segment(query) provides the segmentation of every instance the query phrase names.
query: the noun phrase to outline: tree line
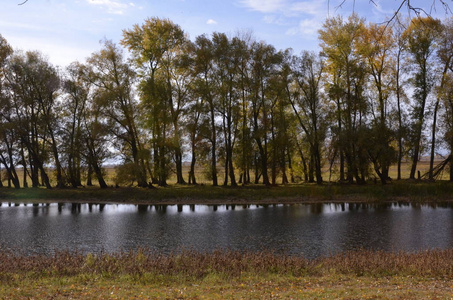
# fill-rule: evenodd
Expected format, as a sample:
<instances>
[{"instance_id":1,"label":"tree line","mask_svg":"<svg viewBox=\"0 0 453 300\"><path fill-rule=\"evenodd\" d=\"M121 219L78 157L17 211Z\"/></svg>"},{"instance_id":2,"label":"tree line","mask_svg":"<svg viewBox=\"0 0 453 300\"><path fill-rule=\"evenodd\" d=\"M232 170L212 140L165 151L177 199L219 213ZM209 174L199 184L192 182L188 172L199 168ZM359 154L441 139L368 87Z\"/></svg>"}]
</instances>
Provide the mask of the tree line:
<instances>
[{"instance_id":1,"label":"tree line","mask_svg":"<svg viewBox=\"0 0 453 300\"><path fill-rule=\"evenodd\" d=\"M417 165L423 153L430 154L430 168L426 176L433 180L444 167L449 169L450 180L453 180L451 152L453 146L453 21L418 16L411 20L380 24L369 23L355 14L347 18L337 17L326 19L319 33L320 53L304 51L295 55L291 49L279 50L266 42L254 40L250 33L199 35L192 42L181 27L167 19L151 18L124 31L120 46L105 39L101 49L82 62L75 62L62 70L54 66L39 52L14 50L0 34L0 162L9 183L16 188L41 185L52 188L50 177L55 178L57 187L91 185L95 179L101 188L107 188L103 166L108 159L117 162L115 181L119 184L135 184L141 187L165 186L170 175L175 173L178 184L197 184L196 168L201 169L214 186L259 183L269 185L303 180L320 184L325 181L323 168L337 172L340 181L361 184L376 177L384 184L389 181L389 166L397 165L397 179L402 179L401 166L404 159L411 161L410 178L416 179ZM448 153L442 165L434 166L436 152ZM183 161L191 159L188 177L183 171Z\"/></svg>"}]
</instances>

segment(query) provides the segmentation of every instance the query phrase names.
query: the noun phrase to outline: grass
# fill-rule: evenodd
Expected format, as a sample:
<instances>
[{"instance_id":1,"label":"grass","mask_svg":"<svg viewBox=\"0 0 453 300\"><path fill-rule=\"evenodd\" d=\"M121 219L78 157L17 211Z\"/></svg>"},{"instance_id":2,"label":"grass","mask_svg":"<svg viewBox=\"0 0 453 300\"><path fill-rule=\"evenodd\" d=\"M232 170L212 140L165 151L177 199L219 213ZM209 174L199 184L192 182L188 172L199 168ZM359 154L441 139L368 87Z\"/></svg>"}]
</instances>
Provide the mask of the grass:
<instances>
[{"instance_id":1,"label":"grass","mask_svg":"<svg viewBox=\"0 0 453 300\"><path fill-rule=\"evenodd\" d=\"M61 299L65 298L88 299L120 299L124 298L147 299L274 299L304 298L333 299L345 298L350 299L387 299L402 298L406 299L445 298L453 297L453 250L434 250L416 253L392 253L362 250L311 260L300 257L282 255L266 252L255 253L224 251L216 251L209 253L201 253L186 251L176 254L164 255L142 250L130 252L98 255L64 252L57 252L50 256L43 255L27 256L6 251L0 251L0 299Z\"/></svg>"},{"instance_id":2,"label":"grass","mask_svg":"<svg viewBox=\"0 0 453 300\"><path fill-rule=\"evenodd\" d=\"M396 181L390 184L383 186L379 184L356 185L327 184L320 186L313 184L293 184L271 187L265 187L261 185L254 185L234 187L230 187L203 185L192 186L186 185L176 185L168 187L151 189L135 188L116 188L100 189L96 187L72 189L55 189L49 190L42 188L17 189L7 188L0 189L0 202L76 202L109 203L158 204L235 204L239 205L248 204L270 204L317 203L330 203L357 202L364 203L387 202L407 202L416 203L449 202L453 201L453 183L444 181L434 182Z\"/></svg>"}]
</instances>

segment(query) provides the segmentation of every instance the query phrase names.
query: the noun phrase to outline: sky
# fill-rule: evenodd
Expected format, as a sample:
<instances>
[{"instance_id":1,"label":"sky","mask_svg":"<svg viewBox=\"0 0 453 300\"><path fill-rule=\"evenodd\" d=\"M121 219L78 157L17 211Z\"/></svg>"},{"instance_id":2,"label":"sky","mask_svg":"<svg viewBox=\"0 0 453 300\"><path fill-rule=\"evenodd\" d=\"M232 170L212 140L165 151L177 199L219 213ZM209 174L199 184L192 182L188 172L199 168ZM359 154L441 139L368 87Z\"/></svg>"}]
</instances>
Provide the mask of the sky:
<instances>
[{"instance_id":1,"label":"sky","mask_svg":"<svg viewBox=\"0 0 453 300\"><path fill-rule=\"evenodd\" d=\"M82 62L93 53L101 49L100 41L106 39L119 43L122 37L122 29L131 29L134 24L143 24L144 20L150 17L167 18L180 25L192 41L199 35L221 32L233 35L239 32L251 32L256 40L264 41L275 46L278 50L292 48L296 54L304 50L319 51L318 31L326 18L338 15L348 16L354 11L369 22L381 23L390 17L400 4L402 0L307 0L303 1L291 0L151 0L30 0L19 6L24 0L0 0L0 33L14 49L27 50L37 50L43 53L53 64L64 67L77 60ZM420 7L442 19L446 17L445 11L436 0L434 8L432 0L410 0L412 5ZM407 8L403 8L402 13L408 13Z\"/></svg>"}]
</instances>

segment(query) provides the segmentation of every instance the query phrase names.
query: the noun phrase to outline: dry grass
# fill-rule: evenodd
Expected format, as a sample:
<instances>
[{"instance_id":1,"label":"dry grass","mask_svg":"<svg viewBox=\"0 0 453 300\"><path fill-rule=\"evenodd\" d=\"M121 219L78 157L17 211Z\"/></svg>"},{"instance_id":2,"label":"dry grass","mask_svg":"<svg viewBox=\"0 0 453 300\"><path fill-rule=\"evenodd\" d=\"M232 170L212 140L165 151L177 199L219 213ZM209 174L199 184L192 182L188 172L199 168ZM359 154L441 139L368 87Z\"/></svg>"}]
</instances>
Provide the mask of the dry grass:
<instances>
[{"instance_id":1,"label":"dry grass","mask_svg":"<svg viewBox=\"0 0 453 300\"><path fill-rule=\"evenodd\" d=\"M244 273L265 274L276 274L296 276L321 276L332 273L359 276L411 276L445 278L453 278L453 249L443 250L432 250L414 253L403 252L393 253L382 251L359 250L311 260L302 257L266 252L243 252L223 250L206 253L184 250L178 253L170 254L162 254L141 249L142 250L108 254L84 254L76 252L58 251L51 255L34 255L28 256L9 251L0 251L0 275L5 279L12 274L33 274L37 276L73 276L86 273L92 274L141 276L145 274L151 274L162 276L181 276L185 278L203 278L209 275L218 274L231 278L237 277Z\"/></svg>"},{"instance_id":2,"label":"dry grass","mask_svg":"<svg viewBox=\"0 0 453 300\"><path fill-rule=\"evenodd\" d=\"M429 299L448 299L453 297L453 250L435 250L417 253L391 253L365 250L340 254L335 256L309 260L300 257L279 255L267 252L254 253L223 251L217 251L210 253L199 253L188 251L170 255L162 255L143 250L133 252L97 255L65 252L58 252L53 255L24 256L13 252L0 251L0 299L7 299Z\"/></svg>"},{"instance_id":3,"label":"dry grass","mask_svg":"<svg viewBox=\"0 0 453 300\"><path fill-rule=\"evenodd\" d=\"M115 186L115 166L107 166L105 169L105 177L106 183L110 186ZM195 171L198 184L209 185L213 182L205 178L204 172L200 166ZM411 163L405 160L402 164L402 179L406 179L409 178ZM429 169L429 160L425 159L419 161L417 168L422 174L426 173ZM397 166L395 165L390 168L389 176L395 180L397 177ZM339 177L338 171L334 166L330 180L334 182L338 181ZM330 174L327 166L323 167L323 178L325 182L329 181ZM224 174L223 170L219 165L218 180L219 184L222 184L224 180ZM175 174L172 174L168 180L168 185L176 185L176 178ZM187 180L189 171L189 166L183 164L183 175ZM17 171L20 181L21 186L23 186L23 173L21 168L18 168ZM51 170L47 170L51 179L51 183L55 186L56 181L55 177ZM2 181L5 186L9 183L5 180L6 176L5 172L2 173ZM447 180L448 175L445 171L439 179L442 180ZM281 177L277 177L277 183L281 183ZM97 181L93 177L93 184L97 186ZM436 160L434 165L436 165L443 160ZM239 178L239 174L237 174L237 179ZM251 174L252 178L253 174Z\"/></svg>"}]
</instances>

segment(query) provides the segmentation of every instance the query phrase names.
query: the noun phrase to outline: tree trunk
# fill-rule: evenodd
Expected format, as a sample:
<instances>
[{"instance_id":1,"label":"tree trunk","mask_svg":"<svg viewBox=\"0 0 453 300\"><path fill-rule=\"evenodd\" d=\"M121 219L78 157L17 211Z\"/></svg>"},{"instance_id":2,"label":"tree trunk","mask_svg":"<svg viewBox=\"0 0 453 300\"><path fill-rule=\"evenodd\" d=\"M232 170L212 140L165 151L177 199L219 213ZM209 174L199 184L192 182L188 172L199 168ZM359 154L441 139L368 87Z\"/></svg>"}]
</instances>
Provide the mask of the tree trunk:
<instances>
[{"instance_id":1,"label":"tree trunk","mask_svg":"<svg viewBox=\"0 0 453 300\"><path fill-rule=\"evenodd\" d=\"M52 142L52 149L55 161L56 172L57 186L59 188L64 188L65 186L65 182L63 176L61 164L59 158L58 148L56 142L53 132L53 131L49 124L48 126L49 132Z\"/></svg>"},{"instance_id":2,"label":"tree trunk","mask_svg":"<svg viewBox=\"0 0 453 300\"><path fill-rule=\"evenodd\" d=\"M175 151L175 158L176 170L177 180L177 184L186 184L186 183L183 177L183 173L182 168L183 170L182 163L182 156L180 148L177 148Z\"/></svg>"},{"instance_id":3,"label":"tree trunk","mask_svg":"<svg viewBox=\"0 0 453 300\"><path fill-rule=\"evenodd\" d=\"M433 173L434 166L435 150L436 137L437 121L437 115L439 103L439 97L436 101L434 111L432 129L432 137L431 146L430 161L429 176L429 180L434 180Z\"/></svg>"},{"instance_id":4,"label":"tree trunk","mask_svg":"<svg viewBox=\"0 0 453 300\"><path fill-rule=\"evenodd\" d=\"M267 170L268 170L267 153L266 149L263 146L260 139L258 137L256 140L259 148L261 164L261 173L263 177L263 184L267 186L271 185L270 184L270 183Z\"/></svg>"},{"instance_id":5,"label":"tree trunk","mask_svg":"<svg viewBox=\"0 0 453 300\"><path fill-rule=\"evenodd\" d=\"M195 169L196 159L194 151L192 151L192 158L190 167L189 176L189 184L195 185L197 184L195 174Z\"/></svg>"},{"instance_id":6,"label":"tree trunk","mask_svg":"<svg viewBox=\"0 0 453 300\"><path fill-rule=\"evenodd\" d=\"M107 188L108 186L105 181L103 177L102 171L100 167L95 163L94 165L93 163L93 169L97 179L100 186L100 188Z\"/></svg>"},{"instance_id":7,"label":"tree trunk","mask_svg":"<svg viewBox=\"0 0 453 300\"><path fill-rule=\"evenodd\" d=\"M229 174L231 182L231 186L237 186L237 184L235 176L233 164L232 157L232 150L230 150L230 152L229 157L230 155L229 162Z\"/></svg>"},{"instance_id":8,"label":"tree trunk","mask_svg":"<svg viewBox=\"0 0 453 300\"><path fill-rule=\"evenodd\" d=\"M92 181L92 177L93 169L92 171L92 166L89 162L88 166L87 175L87 186L93 186Z\"/></svg>"},{"instance_id":9,"label":"tree trunk","mask_svg":"<svg viewBox=\"0 0 453 300\"><path fill-rule=\"evenodd\" d=\"M210 111L211 131L212 129L211 136L211 169L212 185L214 186L218 186L217 169L216 147L216 142L217 138L216 134L215 121L214 106L211 99L210 106Z\"/></svg>"}]
</instances>

